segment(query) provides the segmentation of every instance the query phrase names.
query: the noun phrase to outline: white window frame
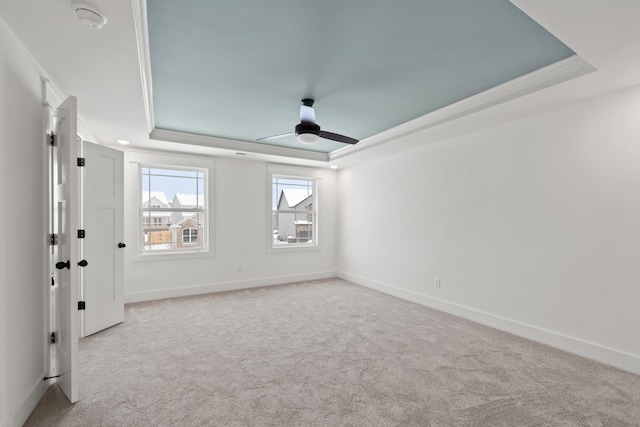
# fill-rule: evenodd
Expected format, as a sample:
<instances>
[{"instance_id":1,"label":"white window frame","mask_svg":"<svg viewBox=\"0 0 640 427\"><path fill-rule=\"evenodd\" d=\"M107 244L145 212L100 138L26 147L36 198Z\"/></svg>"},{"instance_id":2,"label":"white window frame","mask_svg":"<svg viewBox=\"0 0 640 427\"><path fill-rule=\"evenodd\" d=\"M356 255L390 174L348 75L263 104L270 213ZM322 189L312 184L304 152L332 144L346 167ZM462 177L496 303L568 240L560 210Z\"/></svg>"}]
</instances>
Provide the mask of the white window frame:
<instances>
[{"instance_id":1,"label":"white window frame","mask_svg":"<svg viewBox=\"0 0 640 427\"><path fill-rule=\"evenodd\" d=\"M321 221L320 220L319 183L321 172L315 169L303 168L290 166L269 164L268 167L268 198L267 246L268 252L273 253L316 250L320 250L320 238L319 234ZM276 211L273 205L274 201L273 186L273 182L274 178L295 179L312 181L313 210L312 208L313 224L312 234L313 238L313 243L295 243L278 245L274 244L273 225L273 216ZM275 196L276 202L279 194Z\"/></svg>"},{"instance_id":2,"label":"white window frame","mask_svg":"<svg viewBox=\"0 0 640 427\"><path fill-rule=\"evenodd\" d=\"M214 257L214 221L213 216L214 158L207 156L196 156L185 154L167 154L159 152L140 150L129 150L129 176L132 182L130 198L133 209L130 210L132 225L130 232L135 234L131 240L137 243L137 250L132 255L132 262L171 260L208 257ZM204 248L183 248L170 251L144 251L141 214L142 210L141 191L141 167L176 169L186 169L201 170L205 172L204 179L204 185L205 205L204 212L206 224L205 231L202 235L204 242Z\"/></svg>"}]
</instances>

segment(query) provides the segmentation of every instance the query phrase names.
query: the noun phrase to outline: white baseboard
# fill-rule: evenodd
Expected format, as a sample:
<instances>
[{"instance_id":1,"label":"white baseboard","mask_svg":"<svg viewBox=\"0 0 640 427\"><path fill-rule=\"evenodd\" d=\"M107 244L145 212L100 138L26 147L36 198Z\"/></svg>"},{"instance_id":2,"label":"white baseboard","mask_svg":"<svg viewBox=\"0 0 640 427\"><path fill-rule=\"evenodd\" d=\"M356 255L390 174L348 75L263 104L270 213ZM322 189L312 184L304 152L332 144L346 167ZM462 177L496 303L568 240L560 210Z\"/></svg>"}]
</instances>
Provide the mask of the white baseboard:
<instances>
[{"instance_id":1,"label":"white baseboard","mask_svg":"<svg viewBox=\"0 0 640 427\"><path fill-rule=\"evenodd\" d=\"M29 393L27 393L8 417L2 424L3 427L21 427L26 421L44 394L49 385L48 382L43 381L44 374L43 372L40 378Z\"/></svg>"},{"instance_id":2,"label":"white baseboard","mask_svg":"<svg viewBox=\"0 0 640 427\"><path fill-rule=\"evenodd\" d=\"M378 291L404 299L491 327L581 356L594 360L640 375L640 357L638 356L562 334L472 308L400 288L384 283L348 273L339 271L337 277Z\"/></svg>"},{"instance_id":3,"label":"white baseboard","mask_svg":"<svg viewBox=\"0 0 640 427\"><path fill-rule=\"evenodd\" d=\"M216 283L186 287L141 292L129 293L125 293L125 303L139 302L204 294L269 286L313 280L318 280L332 278L336 278L336 271L326 271L306 274L279 276L264 278L236 281Z\"/></svg>"}]
</instances>

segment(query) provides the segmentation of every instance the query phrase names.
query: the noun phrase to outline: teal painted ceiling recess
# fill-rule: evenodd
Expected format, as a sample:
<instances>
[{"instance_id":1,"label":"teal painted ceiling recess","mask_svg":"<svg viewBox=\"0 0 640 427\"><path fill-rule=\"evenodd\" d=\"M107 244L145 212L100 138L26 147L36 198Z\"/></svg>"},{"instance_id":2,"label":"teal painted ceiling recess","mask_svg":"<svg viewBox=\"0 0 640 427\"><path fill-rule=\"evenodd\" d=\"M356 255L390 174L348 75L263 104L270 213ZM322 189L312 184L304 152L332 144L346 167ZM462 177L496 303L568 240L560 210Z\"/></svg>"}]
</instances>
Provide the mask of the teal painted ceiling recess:
<instances>
[{"instance_id":1,"label":"teal painted ceiling recess","mask_svg":"<svg viewBox=\"0 0 640 427\"><path fill-rule=\"evenodd\" d=\"M260 138L293 131L298 122L301 98L313 98L317 122L323 129L361 140L574 55L570 49L507 0L403 0L396 2L385 0L348 1L340 0L246 0L241 2L200 0L147 0L147 9L154 126L159 129L328 153L346 145L339 142L322 139L313 144L303 146L294 136L266 141L255 141Z\"/></svg>"}]
</instances>

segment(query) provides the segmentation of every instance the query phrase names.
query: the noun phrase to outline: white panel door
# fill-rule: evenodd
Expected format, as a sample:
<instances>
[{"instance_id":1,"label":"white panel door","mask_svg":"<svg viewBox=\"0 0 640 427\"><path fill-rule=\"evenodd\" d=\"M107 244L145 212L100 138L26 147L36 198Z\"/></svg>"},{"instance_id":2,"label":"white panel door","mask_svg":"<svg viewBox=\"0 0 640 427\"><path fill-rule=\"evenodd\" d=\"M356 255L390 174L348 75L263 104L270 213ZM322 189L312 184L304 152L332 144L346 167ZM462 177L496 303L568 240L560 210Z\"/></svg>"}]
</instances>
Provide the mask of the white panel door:
<instances>
[{"instance_id":1,"label":"white panel door","mask_svg":"<svg viewBox=\"0 0 640 427\"><path fill-rule=\"evenodd\" d=\"M90 335L124 321L124 278L123 269L125 244L123 240L124 231L123 222L124 218L123 201L123 152L91 143L83 142L83 156L86 160L83 169L83 219L85 233L83 253L88 265L83 269L82 292L86 307L82 314L81 337Z\"/></svg>"},{"instance_id":2,"label":"white panel door","mask_svg":"<svg viewBox=\"0 0 640 427\"><path fill-rule=\"evenodd\" d=\"M56 164L54 168L55 172L52 177L53 195L52 209L57 211L51 215L55 218L54 231L58 236L57 249L54 253L55 268L53 272L58 289L56 313L58 332L55 356L55 370L59 376L58 383L70 402L75 402L79 399L77 362L78 358L78 293L81 268L77 265L80 258L80 246L76 237L80 222L80 191L78 167L77 168L78 144L76 139L77 127L77 98L69 97L55 110L55 148L57 152L54 157Z\"/></svg>"}]
</instances>

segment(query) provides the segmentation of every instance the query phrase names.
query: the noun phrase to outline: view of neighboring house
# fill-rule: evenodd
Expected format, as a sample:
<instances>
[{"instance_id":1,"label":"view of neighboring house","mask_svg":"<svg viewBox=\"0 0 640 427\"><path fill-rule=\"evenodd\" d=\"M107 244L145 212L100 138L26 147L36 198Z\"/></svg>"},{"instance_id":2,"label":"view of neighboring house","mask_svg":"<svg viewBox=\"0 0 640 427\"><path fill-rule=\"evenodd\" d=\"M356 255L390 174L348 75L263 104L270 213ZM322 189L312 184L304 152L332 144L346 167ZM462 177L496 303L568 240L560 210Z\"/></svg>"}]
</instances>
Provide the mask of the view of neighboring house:
<instances>
[{"instance_id":1,"label":"view of neighboring house","mask_svg":"<svg viewBox=\"0 0 640 427\"><path fill-rule=\"evenodd\" d=\"M159 211L144 211L143 215L142 228L145 249L152 250L162 250L178 248L203 248L204 223L201 212ZM143 195L142 208L188 208L203 207L204 195L186 194L175 194L171 202L169 202L164 192L145 192Z\"/></svg>"},{"instance_id":2,"label":"view of neighboring house","mask_svg":"<svg viewBox=\"0 0 640 427\"><path fill-rule=\"evenodd\" d=\"M169 230L171 222L171 213L162 211L144 211L143 216L143 232L144 242L152 247L156 245L171 243L171 234ZM168 201L164 192L155 192L143 192L142 197L142 208L169 208L170 204Z\"/></svg>"},{"instance_id":3,"label":"view of neighboring house","mask_svg":"<svg viewBox=\"0 0 640 427\"><path fill-rule=\"evenodd\" d=\"M175 244L174 248L203 248L203 239L204 231L203 220L198 217L204 215L201 213L194 213L185 217L177 223L171 226L171 230L173 241Z\"/></svg>"},{"instance_id":4,"label":"view of neighboring house","mask_svg":"<svg viewBox=\"0 0 640 427\"><path fill-rule=\"evenodd\" d=\"M274 219L274 229L277 233L277 240L281 242L296 243L304 243L312 240L313 224L313 198L311 192L306 189L283 189L280 194L277 206L277 213Z\"/></svg>"},{"instance_id":5,"label":"view of neighboring house","mask_svg":"<svg viewBox=\"0 0 640 427\"><path fill-rule=\"evenodd\" d=\"M175 211L171 213L171 226L172 240L175 244L175 248L202 248L204 245L204 220L202 211L197 213ZM200 208L204 207L204 195L176 193L171 203L172 208Z\"/></svg>"}]
</instances>

